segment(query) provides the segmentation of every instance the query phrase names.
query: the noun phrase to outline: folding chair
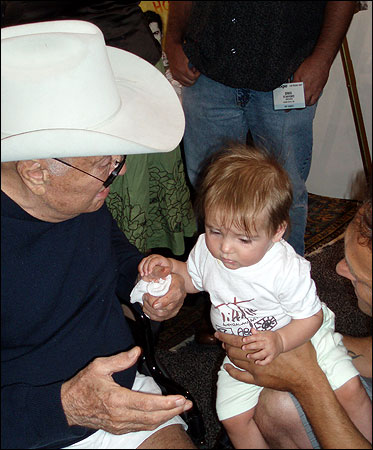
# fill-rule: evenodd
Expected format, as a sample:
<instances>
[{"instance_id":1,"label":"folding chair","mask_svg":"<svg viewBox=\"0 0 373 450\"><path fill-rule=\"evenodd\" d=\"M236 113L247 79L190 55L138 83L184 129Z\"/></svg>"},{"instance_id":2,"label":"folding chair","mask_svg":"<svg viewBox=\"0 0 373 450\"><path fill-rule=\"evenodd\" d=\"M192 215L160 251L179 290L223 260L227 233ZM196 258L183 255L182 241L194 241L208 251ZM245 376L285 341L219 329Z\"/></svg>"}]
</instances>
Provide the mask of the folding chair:
<instances>
[{"instance_id":1,"label":"folding chair","mask_svg":"<svg viewBox=\"0 0 373 450\"><path fill-rule=\"evenodd\" d=\"M155 354L155 330L151 327L159 323L150 320L142 311L141 307L137 304L133 304L119 296L118 296L124 308L130 311L130 314L125 313L135 339L136 344L140 346L143 350L142 356L139 362L139 370L145 374L152 376L160 387L164 395L171 395L178 394L182 395L193 402L193 407L189 410L180 415L188 425L188 433L196 446L203 446L205 442L205 429L204 422L196 401L188 390L170 378L170 376L167 371L157 360Z\"/></svg>"}]
</instances>

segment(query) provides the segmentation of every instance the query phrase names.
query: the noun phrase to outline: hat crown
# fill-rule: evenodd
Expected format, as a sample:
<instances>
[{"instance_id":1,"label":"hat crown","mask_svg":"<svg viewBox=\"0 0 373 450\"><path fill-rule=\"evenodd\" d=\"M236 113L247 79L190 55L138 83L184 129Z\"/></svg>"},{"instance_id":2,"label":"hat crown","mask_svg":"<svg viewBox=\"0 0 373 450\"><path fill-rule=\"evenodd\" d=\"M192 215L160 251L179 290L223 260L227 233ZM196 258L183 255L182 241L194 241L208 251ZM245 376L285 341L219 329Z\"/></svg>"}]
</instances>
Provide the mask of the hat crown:
<instances>
[{"instance_id":1,"label":"hat crown","mask_svg":"<svg viewBox=\"0 0 373 450\"><path fill-rule=\"evenodd\" d=\"M145 60L124 50L105 45L104 37L100 29L92 23L73 20L62 20L19 25L1 29L1 99L2 113L1 118L2 162L42 158L90 156L124 154L153 153L171 151L178 145L183 135L185 122L182 106L172 86L161 72Z\"/></svg>"},{"instance_id":2,"label":"hat crown","mask_svg":"<svg viewBox=\"0 0 373 450\"><path fill-rule=\"evenodd\" d=\"M53 31L46 23L37 24L34 34L31 25L29 34L16 36L16 30L21 27L2 28L1 101L2 112L1 123L2 134L12 135L36 130L61 128L70 129L91 129L113 116L120 107L121 101L108 57L102 32L94 24L74 21L54 22ZM74 33L69 32L69 24L74 28Z\"/></svg>"}]
</instances>

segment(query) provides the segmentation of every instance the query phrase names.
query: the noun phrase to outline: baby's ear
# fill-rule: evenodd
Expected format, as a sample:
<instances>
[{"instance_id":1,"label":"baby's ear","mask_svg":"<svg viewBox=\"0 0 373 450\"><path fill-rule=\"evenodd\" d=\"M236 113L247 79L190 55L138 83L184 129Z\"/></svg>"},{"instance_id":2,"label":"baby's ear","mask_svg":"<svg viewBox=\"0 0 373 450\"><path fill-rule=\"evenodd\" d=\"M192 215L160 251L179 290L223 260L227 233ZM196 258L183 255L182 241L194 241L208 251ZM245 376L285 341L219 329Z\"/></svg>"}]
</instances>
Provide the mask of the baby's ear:
<instances>
[{"instance_id":1,"label":"baby's ear","mask_svg":"<svg viewBox=\"0 0 373 450\"><path fill-rule=\"evenodd\" d=\"M283 222L279 227L276 233L272 238L272 241L273 243L278 242L280 241L285 233L287 227L287 223L285 222Z\"/></svg>"}]
</instances>

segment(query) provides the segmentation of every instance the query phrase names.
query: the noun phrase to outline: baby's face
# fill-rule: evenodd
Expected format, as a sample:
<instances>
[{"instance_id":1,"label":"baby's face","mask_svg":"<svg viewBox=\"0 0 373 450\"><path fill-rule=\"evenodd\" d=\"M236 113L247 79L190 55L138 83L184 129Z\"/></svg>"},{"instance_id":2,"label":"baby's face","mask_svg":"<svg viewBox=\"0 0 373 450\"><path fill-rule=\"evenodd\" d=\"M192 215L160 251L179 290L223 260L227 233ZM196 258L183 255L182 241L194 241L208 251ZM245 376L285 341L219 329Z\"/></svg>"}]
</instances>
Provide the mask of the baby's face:
<instances>
[{"instance_id":1,"label":"baby's face","mask_svg":"<svg viewBox=\"0 0 373 450\"><path fill-rule=\"evenodd\" d=\"M211 254L223 263L225 267L234 270L243 267L247 267L258 263L272 246L281 239L285 229L272 237L268 236L264 229L256 231L253 235L248 236L244 230L232 225L228 228L221 225L221 221L216 217L207 215L205 220L206 244Z\"/></svg>"}]
</instances>

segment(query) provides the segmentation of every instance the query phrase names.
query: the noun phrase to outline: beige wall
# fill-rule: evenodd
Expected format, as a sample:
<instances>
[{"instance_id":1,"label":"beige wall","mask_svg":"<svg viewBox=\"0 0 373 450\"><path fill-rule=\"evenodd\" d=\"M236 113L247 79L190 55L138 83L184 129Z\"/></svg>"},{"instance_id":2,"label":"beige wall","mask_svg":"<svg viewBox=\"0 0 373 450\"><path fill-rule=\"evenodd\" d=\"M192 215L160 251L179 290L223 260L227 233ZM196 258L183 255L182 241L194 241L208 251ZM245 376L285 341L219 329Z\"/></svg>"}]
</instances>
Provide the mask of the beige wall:
<instances>
[{"instance_id":1,"label":"beige wall","mask_svg":"<svg viewBox=\"0 0 373 450\"><path fill-rule=\"evenodd\" d=\"M328 82L320 99L314 122L314 144L311 171L307 183L308 192L320 195L339 198L355 198L356 180L363 176L363 167L345 78L340 54L338 54L333 64ZM372 155L372 3L369 1L369 10L357 12L354 17L347 35L347 39L354 68L357 86L368 142L370 153Z\"/></svg>"}]
</instances>

